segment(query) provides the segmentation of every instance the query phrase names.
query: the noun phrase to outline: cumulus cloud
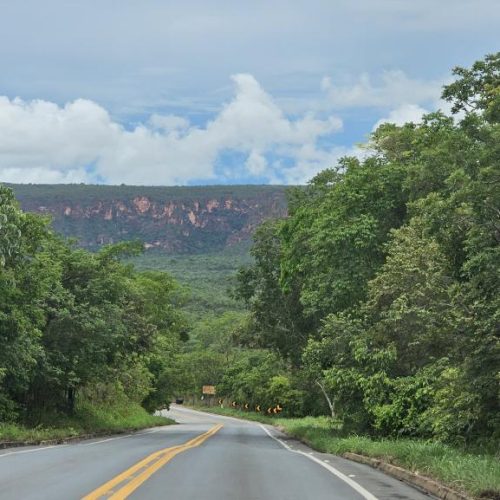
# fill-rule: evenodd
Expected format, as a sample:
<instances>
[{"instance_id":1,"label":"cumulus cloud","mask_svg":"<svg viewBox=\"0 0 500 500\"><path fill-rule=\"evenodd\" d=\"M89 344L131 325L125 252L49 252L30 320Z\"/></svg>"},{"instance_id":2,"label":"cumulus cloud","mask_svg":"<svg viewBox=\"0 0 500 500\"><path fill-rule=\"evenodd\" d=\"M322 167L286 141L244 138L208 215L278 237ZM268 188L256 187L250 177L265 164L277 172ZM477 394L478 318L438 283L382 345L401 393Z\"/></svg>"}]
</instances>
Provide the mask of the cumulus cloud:
<instances>
[{"instance_id":1,"label":"cumulus cloud","mask_svg":"<svg viewBox=\"0 0 500 500\"><path fill-rule=\"evenodd\" d=\"M245 163L245 165L249 172L254 175L260 175L264 174L268 165L267 160L260 152L256 150L252 150Z\"/></svg>"},{"instance_id":2,"label":"cumulus cloud","mask_svg":"<svg viewBox=\"0 0 500 500\"><path fill-rule=\"evenodd\" d=\"M288 117L251 74L233 75L234 96L213 119L202 127L194 126L185 118L173 115L152 115L146 122L129 131L114 120L104 108L89 100L78 99L61 107L54 103L40 100L28 101L0 97L0 180L15 182L96 182L140 184L184 184L194 179L198 180L214 178L216 161L220 154L229 150L247 155L245 166L250 176L263 176L270 181L290 182L305 181L306 177L329 165L324 163L332 158L332 151L318 145L320 139L330 136L341 129L342 121L334 116L321 118L308 114L292 119ZM284 158L285 162L268 162L267 156Z\"/></svg>"},{"instance_id":3,"label":"cumulus cloud","mask_svg":"<svg viewBox=\"0 0 500 500\"><path fill-rule=\"evenodd\" d=\"M166 115L152 114L148 121L148 125L153 128L169 132L176 130L180 131L184 130L188 128L190 124L188 120L182 117L170 114L171 115Z\"/></svg>"},{"instance_id":4,"label":"cumulus cloud","mask_svg":"<svg viewBox=\"0 0 500 500\"><path fill-rule=\"evenodd\" d=\"M351 156L362 157L367 153L356 147L335 146L327 150L315 148L308 145L304 145L297 151L295 164L286 170L289 184L305 184L320 171L336 165L340 158L344 156Z\"/></svg>"},{"instance_id":5,"label":"cumulus cloud","mask_svg":"<svg viewBox=\"0 0 500 500\"><path fill-rule=\"evenodd\" d=\"M0 182L21 183L48 184L57 183L81 183L89 180L87 173L84 169L72 169L67 171L63 171L55 169L49 169L41 167L32 167L30 168L10 168L0 169Z\"/></svg>"},{"instance_id":6,"label":"cumulus cloud","mask_svg":"<svg viewBox=\"0 0 500 500\"><path fill-rule=\"evenodd\" d=\"M419 104L438 101L444 80L431 80L427 81L409 78L402 70L384 71L376 80L366 73L362 74L356 81L346 85L338 84L329 77L324 77L321 82L321 88L326 94L329 104L334 108L370 107L383 108L392 108L406 104L410 102Z\"/></svg>"}]
</instances>

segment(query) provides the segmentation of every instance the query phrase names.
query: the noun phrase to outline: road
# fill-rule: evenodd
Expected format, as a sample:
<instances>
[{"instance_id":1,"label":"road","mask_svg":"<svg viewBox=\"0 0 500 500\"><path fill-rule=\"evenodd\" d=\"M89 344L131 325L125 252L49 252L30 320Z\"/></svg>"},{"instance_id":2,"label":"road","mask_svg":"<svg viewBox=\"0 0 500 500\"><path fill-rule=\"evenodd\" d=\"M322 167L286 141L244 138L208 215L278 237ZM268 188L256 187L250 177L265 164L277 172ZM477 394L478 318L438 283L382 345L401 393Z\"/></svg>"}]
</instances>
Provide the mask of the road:
<instances>
[{"instance_id":1,"label":"road","mask_svg":"<svg viewBox=\"0 0 500 500\"><path fill-rule=\"evenodd\" d=\"M49 447L12 448L0 451L0 499L26 500L117 499L236 500L361 500L424 500L430 497L369 467L329 455L314 452L297 441L288 439L271 428L255 423L206 414L176 406L164 415L174 418L180 424L152 429L125 436L118 436Z\"/></svg>"}]
</instances>

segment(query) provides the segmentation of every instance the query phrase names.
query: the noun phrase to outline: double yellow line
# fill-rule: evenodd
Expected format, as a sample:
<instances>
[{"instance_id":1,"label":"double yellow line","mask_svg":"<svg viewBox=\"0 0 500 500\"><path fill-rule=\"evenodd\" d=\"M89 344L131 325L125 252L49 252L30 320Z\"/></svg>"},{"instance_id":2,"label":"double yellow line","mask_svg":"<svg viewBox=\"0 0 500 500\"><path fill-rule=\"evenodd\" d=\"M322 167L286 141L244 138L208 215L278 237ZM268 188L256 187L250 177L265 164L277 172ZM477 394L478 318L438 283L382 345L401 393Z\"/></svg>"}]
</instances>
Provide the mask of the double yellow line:
<instances>
[{"instance_id":1,"label":"double yellow line","mask_svg":"<svg viewBox=\"0 0 500 500\"><path fill-rule=\"evenodd\" d=\"M110 500L118 500L125 499L158 470L171 460L178 454L200 445L210 437L221 429L224 425L220 424L213 427L208 431L180 445L163 449L153 453L118 475L84 497L82 500L97 500L103 498ZM124 484L115 491L116 487L123 483Z\"/></svg>"}]
</instances>

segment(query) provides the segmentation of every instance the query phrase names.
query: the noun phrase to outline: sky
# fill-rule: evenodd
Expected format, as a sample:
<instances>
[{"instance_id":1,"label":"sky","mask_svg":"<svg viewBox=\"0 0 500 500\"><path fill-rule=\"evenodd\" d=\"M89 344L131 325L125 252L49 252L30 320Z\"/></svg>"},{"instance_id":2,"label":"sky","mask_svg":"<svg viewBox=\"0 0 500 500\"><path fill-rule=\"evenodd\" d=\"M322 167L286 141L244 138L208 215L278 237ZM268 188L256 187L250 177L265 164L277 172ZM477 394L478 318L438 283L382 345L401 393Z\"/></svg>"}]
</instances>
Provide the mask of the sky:
<instances>
[{"instance_id":1,"label":"sky","mask_svg":"<svg viewBox=\"0 0 500 500\"><path fill-rule=\"evenodd\" d=\"M399 124L419 120L427 112L449 108L440 99L442 85L451 81L451 68L468 65L490 53L500 50L500 0L231 0L78 0L0 0L0 181L28 183L91 183L152 185L257 184L304 184L322 169L333 167L341 156L360 154L359 146L379 124L388 121Z\"/></svg>"}]
</instances>

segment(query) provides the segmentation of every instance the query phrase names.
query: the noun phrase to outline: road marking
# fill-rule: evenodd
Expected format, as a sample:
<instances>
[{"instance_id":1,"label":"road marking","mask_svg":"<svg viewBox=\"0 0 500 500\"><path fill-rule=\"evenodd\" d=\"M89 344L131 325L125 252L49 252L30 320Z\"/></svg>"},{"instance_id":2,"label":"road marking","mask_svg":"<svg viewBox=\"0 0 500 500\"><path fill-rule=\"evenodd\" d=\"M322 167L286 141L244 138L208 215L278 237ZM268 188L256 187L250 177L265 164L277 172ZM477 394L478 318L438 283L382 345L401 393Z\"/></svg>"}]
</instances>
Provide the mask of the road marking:
<instances>
[{"instance_id":1,"label":"road marking","mask_svg":"<svg viewBox=\"0 0 500 500\"><path fill-rule=\"evenodd\" d=\"M14 451L0 454L0 458L12 455L19 454L23 454L36 452L43 451L48 449L57 448L61 448L69 445L65 444L60 444L58 445L53 445L40 448L38 448L27 450Z\"/></svg>"},{"instance_id":2,"label":"road marking","mask_svg":"<svg viewBox=\"0 0 500 500\"><path fill-rule=\"evenodd\" d=\"M258 424L254 421L251 421L240 418L233 417L222 415L201 411L196 410L192 410L185 408L180 408L177 406L172 406L173 412L178 411L181 413L193 414L199 417L201 413L202 417L214 417L210 421L215 424L219 419L232 421L237 422L240 424L254 426Z\"/></svg>"},{"instance_id":3,"label":"road marking","mask_svg":"<svg viewBox=\"0 0 500 500\"><path fill-rule=\"evenodd\" d=\"M162 426L157 428L156 428L145 431L103 439L104 440L94 441L90 443L77 443L78 446L91 446L115 440L123 439L127 438L161 431L165 427L171 427L169 426ZM55 448L60 448L65 447L70 445L66 443L62 443L60 444L53 445L42 447L38 447L33 449L25 450L19 450L2 453L0 451L0 458L12 455L30 453L42 451Z\"/></svg>"},{"instance_id":4,"label":"road marking","mask_svg":"<svg viewBox=\"0 0 500 500\"><path fill-rule=\"evenodd\" d=\"M115 500L121 500L126 498L153 474L172 459L178 454L200 445L210 437L220 430L224 425L218 424L203 434L199 435L183 444L163 449L155 452L145 458L88 494L81 500L96 500L103 497ZM123 483L126 483L116 491L113 489Z\"/></svg>"},{"instance_id":5,"label":"road marking","mask_svg":"<svg viewBox=\"0 0 500 500\"><path fill-rule=\"evenodd\" d=\"M80 443L80 446L91 446L111 441L123 439L128 438L133 436L133 434L130 434L122 436L109 438L108 438L101 440L88 443Z\"/></svg>"},{"instance_id":6,"label":"road marking","mask_svg":"<svg viewBox=\"0 0 500 500\"><path fill-rule=\"evenodd\" d=\"M329 464L322 461L313 455L297 450L290 449L290 446L280 439L276 437L263 425L259 424L260 427L264 430L266 434L281 445L290 452L302 455L309 459L314 461L345 482L350 486L364 498L367 500L379 500L375 496L349 477L339 471Z\"/></svg>"},{"instance_id":7,"label":"road marking","mask_svg":"<svg viewBox=\"0 0 500 500\"><path fill-rule=\"evenodd\" d=\"M160 426L162 427L152 429L142 432L137 432L129 434L113 437L108 438L97 441L95 441L88 443L79 443L80 446L91 446L111 441L123 439L137 436L141 436L147 434L158 432L164 428L165 426ZM170 427L171 426L166 426L166 427Z\"/></svg>"}]
</instances>

